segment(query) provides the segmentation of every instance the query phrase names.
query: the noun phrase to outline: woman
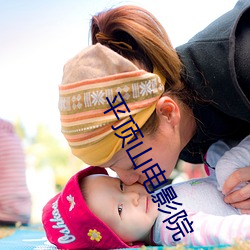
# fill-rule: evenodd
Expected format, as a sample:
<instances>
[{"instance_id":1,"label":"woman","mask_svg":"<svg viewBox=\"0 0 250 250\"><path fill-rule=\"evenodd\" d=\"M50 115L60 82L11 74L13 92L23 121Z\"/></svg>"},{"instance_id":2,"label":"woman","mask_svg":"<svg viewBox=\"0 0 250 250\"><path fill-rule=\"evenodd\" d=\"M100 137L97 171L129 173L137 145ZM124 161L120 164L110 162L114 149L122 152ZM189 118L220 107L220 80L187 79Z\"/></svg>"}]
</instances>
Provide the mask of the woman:
<instances>
[{"instance_id":1,"label":"woman","mask_svg":"<svg viewBox=\"0 0 250 250\"><path fill-rule=\"evenodd\" d=\"M88 164L112 168L119 176L128 185L138 181L142 184L145 180L145 175L141 172L157 162L165 173L165 177L169 176L179 158L195 163L201 163L207 150L210 145L220 139L234 139L241 140L250 133L250 119L249 86L250 76L249 72L250 58L249 42L250 38L250 0L238 2L234 9L217 20L196 36L188 43L174 50L163 27L150 13L143 9L133 6L123 6L100 13L92 18L91 31L93 46L81 52L65 65L63 81L60 87L60 106L62 126L62 130L71 147L74 154ZM128 106L132 116L123 115L119 121L109 120L110 113L103 114L108 107L104 97L115 97L107 93L114 90L112 86L118 86L115 91L121 93L126 100L124 93L128 94ZM227 196L225 201L246 212L250 212L250 184L245 187ZM239 182L250 180L250 166L237 171L229 177L224 186L225 193L229 193ZM132 87L129 95L127 91L130 82L124 83L124 72L128 73L134 87L140 81L140 86L137 91ZM129 122L129 116L137 126L133 125L129 135L129 128L121 130L121 122ZM157 79L151 80L157 75L161 79L159 84ZM133 148L132 156L127 153ZM165 90L161 92L161 82ZM138 148L138 140L143 142ZM124 139L115 138L115 134ZM135 72L134 79L130 72Z\"/></svg>"}]
</instances>

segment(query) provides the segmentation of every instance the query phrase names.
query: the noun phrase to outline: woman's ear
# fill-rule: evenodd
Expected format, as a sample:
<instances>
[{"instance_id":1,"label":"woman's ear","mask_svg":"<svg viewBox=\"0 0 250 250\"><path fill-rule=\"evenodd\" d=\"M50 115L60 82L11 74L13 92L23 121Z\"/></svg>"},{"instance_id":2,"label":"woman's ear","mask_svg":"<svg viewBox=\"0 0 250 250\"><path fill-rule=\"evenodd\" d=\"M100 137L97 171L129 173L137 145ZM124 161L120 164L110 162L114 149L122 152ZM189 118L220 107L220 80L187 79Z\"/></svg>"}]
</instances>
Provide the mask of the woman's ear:
<instances>
[{"instance_id":1,"label":"woman's ear","mask_svg":"<svg viewBox=\"0 0 250 250\"><path fill-rule=\"evenodd\" d=\"M156 105L156 112L160 119L162 118L172 125L173 126L177 125L180 121L180 110L178 105L173 99L168 96L162 96L158 101Z\"/></svg>"}]
</instances>

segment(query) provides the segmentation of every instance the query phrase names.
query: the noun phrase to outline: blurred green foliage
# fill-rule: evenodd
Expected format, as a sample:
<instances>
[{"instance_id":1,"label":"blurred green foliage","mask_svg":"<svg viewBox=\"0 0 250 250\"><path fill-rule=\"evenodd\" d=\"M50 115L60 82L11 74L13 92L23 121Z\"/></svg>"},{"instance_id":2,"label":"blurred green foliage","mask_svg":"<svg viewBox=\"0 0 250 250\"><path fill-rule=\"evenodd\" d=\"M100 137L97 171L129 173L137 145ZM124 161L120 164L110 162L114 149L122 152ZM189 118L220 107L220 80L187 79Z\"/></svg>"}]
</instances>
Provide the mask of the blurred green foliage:
<instances>
[{"instance_id":1,"label":"blurred green foliage","mask_svg":"<svg viewBox=\"0 0 250 250\"><path fill-rule=\"evenodd\" d=\"M27 134L25 130L25 126L22 124L21 120L17 120L14 124L16 129L17 134L19 135L23 142L24 148L26 155L27 167L39 169L46 167L52 167L55 176L56 186L57 190L60 191L70 177L75 173L86 166L84 163L74 156L73 156L69 147L66 141L63 137L60 139L56 138L45 125L41 124L37 126L35 135L31 136Z\"/></svg>"}]
</instances>

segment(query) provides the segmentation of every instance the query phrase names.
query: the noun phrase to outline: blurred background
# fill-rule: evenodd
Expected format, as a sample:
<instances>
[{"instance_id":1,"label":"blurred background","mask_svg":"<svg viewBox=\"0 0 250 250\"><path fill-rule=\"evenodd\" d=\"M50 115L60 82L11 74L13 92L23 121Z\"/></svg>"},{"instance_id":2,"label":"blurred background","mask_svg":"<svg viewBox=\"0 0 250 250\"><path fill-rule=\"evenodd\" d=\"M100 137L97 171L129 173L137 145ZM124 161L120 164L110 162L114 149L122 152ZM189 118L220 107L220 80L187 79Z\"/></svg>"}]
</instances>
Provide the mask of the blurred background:
<instances>
[{"instance_id":1,"label":"blurred background","mask_svg":"<svg viewBox=\"0 0 250 250\"><path fill-rule=\"evenodd\" d=\"M58 97L58 86L61 81L63 66L65 62L91 43L89 36L89 23L91 16L105 9L119 5L130 4L138 5L148 10L155 15L165 28L174 47L184 43L195 34L216 18L233 7L237 1L233 0L142 0L127 1L107 0L45 0L41 1L23 0L14 0L4 1L0 0L0 75L1 79L0 102L0 118L7 120L14 124L17 134L21 139L25 154L26 164L27 184L32 196L32 222L40 222L41 210L48 199L61 189L70 176L80 169L86 166L72 155L67 144L60 131L60 125L59 112L57 107ZM181 162L172 177L178 181L204 175L203 168Z\"/></svg>"}]
</instances>

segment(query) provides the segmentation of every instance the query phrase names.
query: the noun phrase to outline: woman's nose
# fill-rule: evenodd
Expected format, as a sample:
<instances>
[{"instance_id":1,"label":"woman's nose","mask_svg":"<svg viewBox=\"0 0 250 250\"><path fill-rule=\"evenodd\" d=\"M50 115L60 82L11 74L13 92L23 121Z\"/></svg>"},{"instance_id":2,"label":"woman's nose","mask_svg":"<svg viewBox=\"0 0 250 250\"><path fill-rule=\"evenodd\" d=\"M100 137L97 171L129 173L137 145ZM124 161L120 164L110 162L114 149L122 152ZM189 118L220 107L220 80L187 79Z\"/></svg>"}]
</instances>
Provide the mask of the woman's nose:
<instances>
[{"instance_id":1,"label":"woman's nose","mask_svg":"<svg viewBox=\"0 0 250 250\"><path fill-rule=\"evenodd\" d=\"M140 176L140 175L136 173L133 169L131 170L125 170L113 167L112 169L117 173L119 177L122 181L124 183L127 185L131 185L135 183L139 180Z\"/></svg>"}]
</instances>

